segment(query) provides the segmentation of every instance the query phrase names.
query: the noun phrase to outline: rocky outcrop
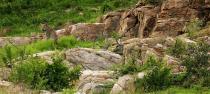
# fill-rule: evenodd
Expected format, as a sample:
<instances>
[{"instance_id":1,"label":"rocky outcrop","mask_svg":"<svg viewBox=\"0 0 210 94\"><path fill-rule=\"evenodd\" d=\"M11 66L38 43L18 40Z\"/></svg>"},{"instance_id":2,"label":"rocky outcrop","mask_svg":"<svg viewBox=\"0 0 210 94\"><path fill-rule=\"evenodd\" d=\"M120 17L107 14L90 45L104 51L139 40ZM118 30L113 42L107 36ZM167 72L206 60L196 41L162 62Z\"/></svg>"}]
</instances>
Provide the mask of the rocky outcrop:
<instances>
[{"instance_id":1,"label":"rocky outcrop","mask_svg":"<svg viewBox=\"0 0 210 94\"><path fill-rule=\"evenodd\" d=\"M105 30L108 36L111 32L115 31L119 31L120 27L121 28L119 23L121 19L122 13L125 11L117 11L115 12L111 12L105 15L101 18L100 23L104 23L105 25Z\"/></svg>"},{"instance_id":2,"label":"rocky outcrop","mask_svg":"<svg viewBox=\"0 0 210 94\"><path fill-rule=\"evenodd\" d=\"M109 51L100 50L96 50L87 48L73 48L75 49L71 49L65 52L66 58L69 62L74 64L77 65L83 65L81 66L85 69L96 70L106 70L113 66L112 65L121 63L122 57L119 55Z\"/></svg>"},{"instance_id":3,"label":"rocky outcrop","mask_svg":"<svg viewBox=\"0 0 210 94\"><path fill-rule=\"evenodd\" d=\"M116 26L114 30L118 30L119 34L123 36L131 38L136 37L140 38L151 37L158 37L163 36L161 37L168 36L175 36L185 33L183 32L184 30L185 24L189 22L190 20L198 18L202 20L209 21L210 19L209 1L207 0L203 2L199 0L165 0L160 6L146 5L140 3L133 8L129 10L127 10L123 12L118 12L118 15L111 15L110 19L114 17L118 18L118 20L115 20L115 24L119 25L121 26ZM109 16L106 16L106 19L109 19ZM110 27L114 28L111 26L110 26Z\"/></svg>"},{"instance_id":4,"label":"rocky outcrop","mask_svg":"<svg viewBox=\"0 0 210 94\"><path fill-rule=\"evenodd\" d=\"M101 94L101 93L106 91L108 94L107 88L108 90L112 87L112 83L114 83L114 78L113 73L115 72L111 71L96 71L87 70L83 71L80 77L79 82L77 86L77 94ZM111 87L109 86L110 84L111 86ZM108 86L110 87L107 87Z\"/></svg>"}]
</instances>

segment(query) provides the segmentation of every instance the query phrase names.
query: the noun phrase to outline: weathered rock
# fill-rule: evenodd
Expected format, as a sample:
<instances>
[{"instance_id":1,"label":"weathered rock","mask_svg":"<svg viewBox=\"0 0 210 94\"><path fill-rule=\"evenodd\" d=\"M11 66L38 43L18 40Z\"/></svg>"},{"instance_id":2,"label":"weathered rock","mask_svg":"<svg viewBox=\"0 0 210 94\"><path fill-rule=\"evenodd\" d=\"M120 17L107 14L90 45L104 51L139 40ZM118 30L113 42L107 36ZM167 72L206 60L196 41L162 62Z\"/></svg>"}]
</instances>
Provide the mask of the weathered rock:
<instances>
[{"instance_id":1,"label":"weathered rock","mask_svg":"<svg viewBox=\"0 0 210 94\"><path fill-rule=\"evenodd\" d=\"M97 40L95 39L102 37L105 32L105 24L103 23L95 23L91 24L83 23L79 23L77 24L71 25L66 28L65 29L65 33L64 30L60 31L61 32L63 33L60 35L64 34L68 35L72 35L78 38L78 39L85 40Z\"/></svg>"},{"instance_id":2,"label":"weathered rock","mask_svg":"<svg viewBox=\"0 0 210 94\"><path fill-rule=\"evenodd\" d=\"M183 41L184 43L189 44L196 44L196 42L187 38L183 37L179 37L179 39Z\"/></svg>"},{"instance_id":3,"label":"weathered rock","mask_svg":"<svg viewBox=\"0 0 210 94\"><path fill-rule=\"evenodd\" d=\"M143 72L141 72L137 74L137 78L139 79L143 79L145 75L145 73Z\"/></svg>"},{"instance_id":4,"label":"weathered rock","mask_svg":"<svg viewBox=\"0 0 210 94\"><path fill-rule=\"evenodd\" d=\"M83 71L81 76L80 77L79 82L77 86L77 94L99 94L101 93L107 89L106 85L110 85L110 84L114 83L114 78L113 73L115 72L111 71L96 71L86 70L84 71Z\"/></svg>"},{"instance_id":5,"label":"weathered rock","mask_svg":"<svg viewBox=\"0 0 210 94\"><path fill-rule=\"evenodd\" d=\"M0 87L8 87L13 85L13 83L12 82L4 81L1 80L0 83Z\"/></svg>"},{"instance_id":6,"label":"weathered rock","mask_svg":"<svg viewBox=\"0 0 210 94\"><path fill-rule=\"evenodd\" d=\"M184 67L182 66L181 65L180 61L178 59L168 55L166 55L163 57L163 61L165 61L167 66L171 68L172 69L172 73L179 73L184 71Z\"/></svg>"},{"instance_id":7,"label":"weathered rock","mask_svg":"<svg viewBox=\"0 0 210 94\"><path fill-rule=\"evenodd\" d=\"M118 31L120 28L120 22L119 24L121 17L121 16L123 12L122 11L119 11L115 12L111 12L105 15L102 19L102 21L99 21L105 24L105 28L106 34L108 37L110 33L114 31Z\"/></svg>"},{"instance_id":8,"label":"weathered rock","mask_svg":"<svg viewBox=\"0 0 210 94\"><path fill-rule=\"evenodd\" d=\"M32 42L31 38L27 37L0 37L0 47L2 47L6 45L12 45L10 44L15 45L23 45L28 44Z\"/></svg>"},{"instance_id":9,"label":"weathered rock","mask_svg":"<svg viewBox=\"0 0 210 94\"><path fill-rule=\"evenodd\" d=\"M121 63L122 57L120 55L113 53L109 51L97 50L86 48L73 48L75 49L71 49L65 52L66 56L66 58L69 62L74 64L77 65L82 65L84 69L97 70L106 70L110 68L113 64L117 64Z\"/></svg>"},{"instance_id":10,"label":"weathered rock","mask_svg":"<svg viewBox=\"0 0 210 94\"><path fill-rule=\"evenodd\" d=\"M9 68L5 68L4 67L0 68L0 80L9 80L10 74L11 76L11 71L13 71Z\"/></svg>"},{"instance_id":11,"label":"weathered rock","mask_svg":"<svg viewBox=\"0 0 210 94\"><path fill-rule=\"evenodd\" d=\"M146 38L142 39L138 38L132 38L134 39L130 39L122 42L124 45L123 55L126 63L127 61L125 60L130 60L128 59L132 58L138 61L139 61L140 65L142 62L142 58L144 62L145 56L145 55L149 53L148 50L150 48L154 48L152 52L153 54L153 52L158 54L158 56L162 55L164 51L167 48L161 44L166 42L164 38ZM160 46L162 47L159 47Z\"/></svg>"},{"instance_id":12,"label":"weathered rock","mask_svg":"<svg viewBox=\"0 0 210 94\"><path fill-rule=\"evenodd\" d=\"M118 80L114 85L112 89L110 94L135 94L135 85L134 84L135 80L133 76L129 75L125 75L125 76L119 78Z\"/></svg>"},{"instance_id":13,"label":"weathered rock","mask_svg":"<svg viewBox=\"0 0 210 94\"><path fill-rule=\"evenodd\" d=\"M160 52L159 52L152 48L149 48L145 51L147 52L142 52L142 56L143 60L142 58L143 63L147 63L145 62L147 61L149 57L153 56L154 58L158 59L162 58L164 54Z\"/></svg>"},{"instance_id":14,"label":"weathered rock","mask_svg":"<svg viewBox=\"0 0 210 94\"><path fill-rule=\"evenodd\" d=\"M52 56L56 54L56 51L47 51L45 52L44 52L33 54L33 57L39 57L45 60L49 63L52 64Z\"/></svg>"},{"instance_id":15,"label":"weathered rock","mask_svg":"<svg viewBox=\"0 0 210 94\"><path fill-rule=\"evenodd\" d=\"M165 41L164 45L168 47L169 46L170 46L174 45L176 41L175 40L175 39L171 37L167 37L165 40Z\"/></svg>"},{"instance_id":16,"label":"weathered rock","mask_svg":"<svg viewBox=\"0 0 210 94\"><path fill-rule=\"evenodd\" d=\"M187 22L191 21L190 20L198 18L202 20L202 18L206 22L210 20L210 12L209 7L210 9L210 4L208 0L205 0L205 2L201 2L200 0L165 0L162 5L156 6L149 5L145 5L140 3L138 4L132 9L117 13L112 13L116 15L112 16L106 16L106 19L111 19L117 15L118 15L117 18L118 19L113 22L117 24L120 23L119 29L115 29L119 32L120 35L131 38L137 37L141 38L152 37L157 37L176 36L184 33L184 28ZM115 25L107 25L109 29L110 28ZM111 21L112 20L108 21L111 22Z\"/></svg>"}]
</instances>

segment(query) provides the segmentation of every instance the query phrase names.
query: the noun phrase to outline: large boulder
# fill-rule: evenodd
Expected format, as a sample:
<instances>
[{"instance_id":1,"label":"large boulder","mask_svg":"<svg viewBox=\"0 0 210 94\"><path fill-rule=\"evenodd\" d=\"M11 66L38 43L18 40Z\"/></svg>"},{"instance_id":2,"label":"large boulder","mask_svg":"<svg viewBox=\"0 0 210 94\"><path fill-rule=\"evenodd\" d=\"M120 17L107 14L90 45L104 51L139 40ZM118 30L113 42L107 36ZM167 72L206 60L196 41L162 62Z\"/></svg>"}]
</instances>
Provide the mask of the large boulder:
<instances>
[{"instance_id":1,"label":"large boulder","mask_svg":"<svg viewBox=\"0 0 210 94\"><path fill-rule=\"evenodd\" d=\"M121 19L122 13L125 11L117 11L115 12L110 12L108 13L104 16L102 18L100 22L105 24L105 30L107 35L109 36L111 32L116 31L118 31L120 28L120 23L119 23Z\"/></svg>"},{"instance_id":2,"label":"large boulder","mask_svg":"<svg viewBox=\"0 0 210 94\"><path fill-rule=\"evenodd\" d=\"M115 72L111 71L96 71L86 70L84 71L83 71L80 77L79 82L77 86L77 94L102 94L100 93L107 91L105 92L109 92L109 91L111 87L106 87L113 84L115 80L114 79L113 73Z\"/></svg>"},{"instance_id":3,"label":"large boulder","mask_svg":"<svg viewBox=\"0 0 210 94\"><path fill-rule=\"evenodd\" d=\"M119 55L109 51L100 50L96 50L87 48L73 48L75 49L71 49L65 52L66 58L70 63L72 63L76 65L82 65L84 69L97 70L106 70L113 66L114 64L118 64L121 63L122 59L123 58Z\"/></svg>"},{"instance_id":4,"label":"large boulder","mask_svg":"<svg viewBox=\"0 0 210 94\"><path fill-rule=\"evenodd\" d=\"M131 75L126 75L124 76L119 78L118 80L114 85L112 89L110 94L135 94L135 83L134 85L135 80L133 76Z\"/></svg>"}]
</instances>

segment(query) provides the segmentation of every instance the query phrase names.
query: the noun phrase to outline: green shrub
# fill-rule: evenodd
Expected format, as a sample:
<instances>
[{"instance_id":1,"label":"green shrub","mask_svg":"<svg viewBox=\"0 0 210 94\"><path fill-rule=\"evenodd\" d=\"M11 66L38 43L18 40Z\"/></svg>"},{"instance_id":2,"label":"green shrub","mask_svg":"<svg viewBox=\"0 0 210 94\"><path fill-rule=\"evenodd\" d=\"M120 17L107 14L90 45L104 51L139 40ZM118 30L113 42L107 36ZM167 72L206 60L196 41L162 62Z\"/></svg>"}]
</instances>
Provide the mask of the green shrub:
<instances>
[{"instance_id":1,"label":"green shrub","mask_svg":"<svg viewBox=\"0 0 210 94\"><path fill-rule=\"evenodd\" d=\"M210 60L210 55L208 53L210 50L210 46L206 44L202 43L197 43L199 44L196 44L192 45L194 44L189 45L187 51L186 55L184 55L182 62L182 63L186 68L187 69L186 72L187 74L186 81L191 82L193 82L190 84L199 84L202 79L209 78L210 76L210 71L207 69L210 67L209 58Z\"/></svg>"},{"instance_id":2,"label":"green shrub","mask_svg":"<svg viewBox=\"0 0 210 94\"><path fill-rule=\"evenodd\" d=\"M48 89L51 89L56 91L60 91L61 89L69 87L70 83L71 84L70 82L75 80L78 79L78 78L80 74L80 68L76 67L76 69L74 69L70 71L69 71L68 67L63 64L63 59L59 57L55 57L54 59L53 57L53 64L51 64L47 65L44 75L44 78L48 80L47 81L46 84Z\"/></svg>"},{"instance_id":3,"label":"green shrub","mask_svg":"<svg viewBox=\"0 0 210 94\"><path fill-rule=\"evenodd\" d=\"M147 73L144 77L143 79L137 79L136 83L137 91L137 92L141 93L143 89L144 92L148 92L160 90L167 88L171 85L170 78L171 78L171 74L170 69L164 66L162 61L157 61L154 57L150 57L147 61L146 63L148 63L144 69L147 69Z\"/></svg>"},{"instance_id":4,"label":"green shrub","mask_svg":"<svg viewBox=\"0 0 210 94\"><path fill-rule=\"evenodd\" d=\"M196 33L197 32L201 30L203 23L203 21L198 19L193 19L195 20L192 20L188 23L186 24L185 28L185 32L187 32L189 37L193 37Z\"/></svg>"},{"instance_id":5,"label":"green shrub","mask_svg":"<svg viewBox=\"0 0 210 94\"><path fill-rule=\"evenodd\" d=\"M186 53L186 51L187 45L181 40L177 38L175 43L176 44L172 45L173 46L168 49L168 53L171 54L171 55L176 57L179 58Z\"/></svg>"},{"instance_id":6,"label":"green shrub","mask_svg":"<svg viewBox=\"0 0 210 94\"><path fill-rule=\"evenodd\" d=\"M174 85L181 86L183 83L186 77L186 73L179 73L177 74L172 74L171 77L171 84Z\"/></svg>"},{"instance_id":7,"label":"green shrub","mask_svg":"<svg viewBox=\"0 0 210 94\"><path fill-rule=\"evenodd\" d=\"M112 11L113 10L113 6L108 2L104 2L104 3L101 8L101 12L104 13L110 11Z\"/></svg>"},{"instance_id":8,"label":"green shrub","mask_svg":"<svg viewBox=\"0 0 210 94\"><path fill-rule=\"evenodd\" d=\"M39 59L40 58L29 58L29 59L24 61L23 63L15 65L15 66L11 74L11 78L10 76L11 81L15 82L16 83L23 83L31 88L36 89L47 89L57 91L59 91L63 89L74 85L74 81L78 79L80 75L80 67L75 67L70 70L64 63L63 65L63 59L59 57L54 57L53 60L53 64L49 64L44 61Z\"/></svg>"},{"instance_id":9,"label":"green shrub","mask_svg":"<svg viewBox=\"0 0 210 94\"><path fill-rule=\"evenodd\" d=\"M164 89L169 87L170 83L170 70L169 68L165 68L155 67L150 71L152 72L150 72L145 76L144 81L144 87L145 91L154 91Z\"/></svg>"},{"instance_id":10,"label":"green shrub","mask_svg":"<svg viewBox=\"0 0 210 94\"><path fill-rule=\"evenodd\" d=\"M13 55L11 46L8 46L8 45L4 47L4 55L2 52L2 58L1 58L3 63L7 66L6 67L12 68L13 64Z\"/></svg>"},{"instance_id":11,"label":"green shrub","mask_svg":"<svg viewBox=\"0 0 210 94\"><path fill-rule=\"evenodd\" d=\"M114 71L116 71L117 74L121 76L128 74L132 74L136 73L140 71L141 66L135 63L135 60L131 59L129 61L124 64L116 65L113 67Z\"/></svg>"},{"instance_id":12,"label":"green shrub","mask_svg":"<svg viewBox=\"0 0 210 94\"><path fill-rule=\"evenodd\" d=\"M32 88L40 89L44 89L45 87L46 81L48 80L44 79L43 75L45 71L46 67L47 64L42 60L35 58L31 58L25 61L20 64L15 65L13 71L12 71L10 79L14 82L17 83L23 83Z\"/></svg>"}]
</instances>

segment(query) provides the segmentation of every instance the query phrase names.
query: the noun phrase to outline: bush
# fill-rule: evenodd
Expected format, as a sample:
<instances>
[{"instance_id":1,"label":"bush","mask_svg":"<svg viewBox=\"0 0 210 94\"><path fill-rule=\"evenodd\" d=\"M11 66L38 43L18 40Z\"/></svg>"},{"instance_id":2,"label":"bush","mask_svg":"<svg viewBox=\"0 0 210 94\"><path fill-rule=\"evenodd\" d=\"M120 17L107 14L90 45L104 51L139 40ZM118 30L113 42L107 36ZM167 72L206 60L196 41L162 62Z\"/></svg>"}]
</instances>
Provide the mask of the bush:
<instances>
[{"instance_id":1,"label":"bush","mask_svg":"<svg viewBox=\"0 0 210 94\"><path fill-rule=\"evenodd\" d=\"M185 28L185 32L187 32L189 37L193 37L196 33L197 32L201 30L203 23L204 22L198 19L193 19L195 20L192 20L188 23L186 24Z\"/></svg>"},{"instance_id":2,"label":"bush","mask_svg":"<svg viewBox=\"0 0 210 94\"><path fill-rule=\"evenodd\" d=\"M35 58L31 58L27 60L22 63L15 66L14 67L13 71L12 71L10 79L14 82L17 83L23 83L32 88L39 89L45 89L46 79L44 79L43 75L45 71L46 67L47 64L42 60Z\"/></svg>"},{"instance_id":3,"label":"bush","mask_svg":"<svg viewBox=\"0 0 210 94\"><path fill-rule=\"evenodd\" d=\"M23 83L28 86L34 89L47 89L56 91L60 91L61 89L66 88L70 86L74 85L74 81L78 79L80 75L80 67L76 67L70 70L63 64L63 59L59 57L54 57L53 60L53 64L49 64L44 61L37 58L31 58L27 60L21 64L16 65L11 74L11 80L16 83Z\"/></svg>"},{"instance_id":4,"label":"bush","mask_svg":"<svg viewBox=\"0 0 210 94\"><path fill-rule=\"evenodd\" d=\"M175 43L176 44L172 45L173 46L168 49L168 53L171 54L171 55L176 57L179 58L186 53L186 49L187 45L181 40L177 38Z\"/></svg>"},{"instance_id":5,"label":"bush","mask_svg":"<svg viewBox=\"0 0 210 94\"><path fill-rule=\"evenodd\" d=\"M171 82L170 84L171 73L169 68L163 66L164 63L161 61L156 61L154 57L150 57L146 63L148 63L147 67L143 68L149 70L147 74L146 75L143 79L137 79L136 83L137 91L137 92L141 92L143 90L144 92L148 92L152 91L161 90L166 88L170 86Z\"/></svg>"},{"instance_id":6,"label":"bush","mask_svg":"<svg viewBox=\"0 0 210 94\"><path fill-rule=\"evenodd\" d=\"M115 65L113 69L115 70L113 71L116 71L118 75L122 76L128 74L133 74L139 72L141 68L141 66L135 63L135 60L131 59L130 58L129 62L125 63L126 64Z\"/></svg>"},{"instance_id":7,"label":"bush","mask_svg":"<svg viewBox=\"0 0 210 94\"><path fill-rule=\"evenodd\" d=\"M157 60L153 57L149 57L149 58L146 63L146 67L144 67L150 70L146 76L145 76L143 80L145 81L143 83L145 91L152 91L159 90L167 88L170 84L170 79L171 73L169 68L165 67L163 61L159 61Z\"/></svg>"},{"instance_id":8,"label":"bush","mask_svg":"<svg viewBox=\"0 0 210 94\"><path fill-rule=\"evenodd\" d=\"M56 91L58 91L64 88L67 88L69 86L70 78L69 80L70 76L69 74L70 74L68 67L66 67L63 63L62 65L63 59L61 58L55 57L57 58L53 58L53 64L51 64L47 65L44 75L44 78L47 79L47 83L46 81L47 87L48 89L52 89Z\"/></svg>"},{"instance_id":9,"label":"bush","mask_svg":"<svg viewBox=\"0 0 210 94\"><path fill-rule=\"evenodd\" d=\"M184 55L182 62L182 63L186 68L187 70L186 71L187 75L186 80L192 82L191 84L193 83L197 84L201 83L198 81L202 81L200 80L210 77L210 72L208 68L210 67L209 58L210 60L210 55L208 53L210 50L210 46L206 44L202 43L198 43L196 46L196 44L192 45L188 45L190 46L188 47L186 55Z\"/></svg>"}]
</instances>

